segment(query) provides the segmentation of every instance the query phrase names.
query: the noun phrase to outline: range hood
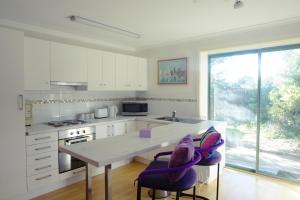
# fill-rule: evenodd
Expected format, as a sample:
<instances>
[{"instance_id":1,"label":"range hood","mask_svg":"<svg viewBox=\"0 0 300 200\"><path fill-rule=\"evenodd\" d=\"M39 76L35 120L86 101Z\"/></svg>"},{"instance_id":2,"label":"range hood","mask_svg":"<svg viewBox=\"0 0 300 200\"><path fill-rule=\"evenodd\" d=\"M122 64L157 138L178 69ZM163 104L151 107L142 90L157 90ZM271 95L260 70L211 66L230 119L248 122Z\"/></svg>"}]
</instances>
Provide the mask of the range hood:
<instances>
[{"instance_id":1,"label":"range hood","mask_svg":"<svg viewBox=\"0 0 300 200\"><path fill-rule=\"evenodd\" d=\"M87 86L87 82L67 82L55 81L51 81L50 83L51 85L62 86Z\"/></svg>"}]
</instances>

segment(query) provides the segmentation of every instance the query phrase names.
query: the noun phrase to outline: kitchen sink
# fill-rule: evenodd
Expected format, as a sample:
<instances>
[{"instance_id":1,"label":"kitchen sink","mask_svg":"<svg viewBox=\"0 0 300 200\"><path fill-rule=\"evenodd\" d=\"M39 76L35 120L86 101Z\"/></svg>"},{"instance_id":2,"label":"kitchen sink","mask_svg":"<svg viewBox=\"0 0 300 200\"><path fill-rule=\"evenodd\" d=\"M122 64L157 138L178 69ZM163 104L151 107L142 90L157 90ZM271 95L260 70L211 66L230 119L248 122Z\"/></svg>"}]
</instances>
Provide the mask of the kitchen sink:
<instances>
[{"instance_id":1,"label":"kitchen sink","mask_svg":"<svg viewBox=\"0 0 300 200\"><path fill-rule=\"evenodd\" d=\"M185 118L171 117L166 116L157 118L155 119L159 120L169 121L176 122L186 123L193 124L199 123L202 121L198 119Z\"/></svg>"}]
</instances>

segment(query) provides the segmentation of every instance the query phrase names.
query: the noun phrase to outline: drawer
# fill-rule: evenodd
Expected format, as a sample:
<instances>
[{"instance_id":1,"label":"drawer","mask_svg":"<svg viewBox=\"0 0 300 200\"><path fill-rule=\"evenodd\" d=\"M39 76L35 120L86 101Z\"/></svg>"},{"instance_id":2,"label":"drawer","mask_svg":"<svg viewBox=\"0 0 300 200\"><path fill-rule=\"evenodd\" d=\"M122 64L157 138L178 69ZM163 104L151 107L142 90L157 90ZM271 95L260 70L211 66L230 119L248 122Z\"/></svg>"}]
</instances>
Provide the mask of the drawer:
<instances>
[{"instance_id":1,"label":"drawer","mask_svg":"<svg viewBox=\"0 0 300 200\"><path fill-rule=\"evenodd\" d=\"M53 152L48 152L34 155L30 156L27 156L27 166L30 165L39 165L39 164L44 162L48 162L52 160L58 160L58 152L56 151L51 151Z\"/></svg>"},{"instance_id":2,"label":"drawer","mask_svg":"<svg viewBox=\"0 0 300 200\"><path fill-rule=\"evenodd\" d=\"M66 179L75 177L80 176L84 177L85 175L85 167L80 167L82 168L75 169L71 171L66 172L59 174L59 178L60 180L64 180Z\"/></svg>"},{"instance_id":3,"label":"drawer","mask_svg":"<svg viewBox=\"0 0 300 200\"><path fill-rule=\"evenodd\" d=\"M54 141L56 142L44 143L35 145L27 146L26 148L27 152L27 156L32 155L40 154L43 153L53 151L57 151L58 153L58 141Z\"/></svg>"},{"instance_id":4,"label":"drawer","mask_svg":"<svg viewBox=\"0 0 300 200\"><path fill-rule=\"evenodd\" d=\"M32 176L28 177L27 178L28 190L29 190L46 185L52 182L58 181L58 170L53 170L48 172L47 172Z\"/></svg>"},{"instance_id":5,"label":"drawer","mask_svg":"<svg viewBox=\"0 0 300 200\"><path fill-rule=\"evenodd\" d=\"M57 169L58 169L58 160L54 160L50 161L42 162L37 165L33 164L35 165L28 165L27 168L27 176L30 176L42 173L49 171L51 171Z\"/></svg>"},{"instance_id":6,"label":"drawer","mask_svg":"<svg viewBox=\"0 0 300 200\"><path fill-rule=\"evenodd\" d=\"M47 133L39 134L34 135L26 136L26 145L31 145L45 143L53 141L57 141L58 139L58 133L56 132L51 132Z\"/></svg>"}]
</instances>

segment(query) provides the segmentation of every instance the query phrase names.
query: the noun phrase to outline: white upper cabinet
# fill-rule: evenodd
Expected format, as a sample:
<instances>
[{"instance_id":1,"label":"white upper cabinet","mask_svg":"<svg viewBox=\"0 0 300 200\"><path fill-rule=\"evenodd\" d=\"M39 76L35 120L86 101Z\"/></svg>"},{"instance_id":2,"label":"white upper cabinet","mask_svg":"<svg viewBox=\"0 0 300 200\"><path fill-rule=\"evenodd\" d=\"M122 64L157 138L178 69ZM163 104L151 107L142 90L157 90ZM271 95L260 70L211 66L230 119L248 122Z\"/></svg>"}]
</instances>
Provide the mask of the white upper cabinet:
<instances>
[{"instance_id":1,"label":"white upper cabinet","mask_svg":"<svg viewBox=\"0 0 300 200\"><path fill-rule=\"evenodd\" d=\"M116 89L119 90L128 90L128 81L127 73L128 75L127 68L127 56L125 55L117 54L116 57Z\"/></svg>"},{"instance_id":2,"label":"white upper cabinet","mask_svg":"<svg viewBox=\"0 0 300 200\"><path fill-rule=\"evenodd\" d=\"M147 65L147 60L143 58L138 58L138 62L137 77L137 89L135 90L141 90L139 91L147 90L147 84L148 86L147 82L148 78L147 73L148 75L147 70L148 72Z\"/></svg>"},{"instance_id":3,"label":"white upper cabinet","mask_svg":"<svg viewBox=\"0 0 300 200\"><path fill-rule=\"evenodd\" d=\"M147 90L147 63L145 59L136 57L117 54L116 57L116 89L119 90Z\"/></svg>"},{"instance_id":4,"label":"white upper cabinet","mask_svg":"<svg viewBox=\"0 0 300 200\"><path fill-rule=\"evenodd\" d=\"M98 50L88 49L87 52L88 74L88 90L114 90L115 88L115 54L107 52L103 52Z\"/></svg>"},{"instance_id":5,"label":"white upper cabinet","mask_svg":"<svg viewBox=\"0 0 300 200\"><path fill-rule=\"evenodd\" d=\"M86 49L81 47L52 42L51 43L51 81L72 82L87 82L87 60Z\"/></svg>"},{"instance_id":6,"label":"white upper cabinet","mask_svg":"<svg viewBox=\"0 0 300 200\"><path fill-rule=\"evenodd\" d=\"M24 90L50 90L50 42L48 41L33 38L25 37L24 40Z\"/></svg>"},{"instance_id":7,"label":"white upper cabinet","mask_svg":"<svg viewBox=\"0 0 300 200\"><path fill-rule=\"evenodd\" d=\"M128 88L131 90L136 90L137 88L138 71L138 58L136 57L131 56L127 56L127 76Z\"/></svg>"},{"instance_id":8,"label":"white upper cabinet","mask_svg":"<svg viewBox=\"0 0 300 200\"><path fill-rule=\"evenodd\" d=\"M97 50L89 49L87 53L88 72L88 90L92 90L90 91L97 90L101 90L101 86L102 86L101 82L102 72L102 52Z\"/></svg>"},{"instance_id":9,"label":"white upper cabinet","mask_svg":"<svg viewBox=\"0 0 300 200\"><path fill-rule=\"evenodd\" d=\"M141 90L139 91L147 90L147 60L143 58L119 54L64 44L26 37L24 41L24 66L25 90L49 90L51 82L88 83L88 90L92 91L111 90L128 91Z\"/></svg>"},{"instance_id":10,"label":"white upper cabinet","mask_svg":"<svg viewBox=\"0 0 300 200\"><path fill-rule=\"evenodd\" d=\"M102 55L102 80L103 88L108 90L113 89L115 89L115 76L116 54L108 52L103 52Z\"/></svg>"}]
</instances>

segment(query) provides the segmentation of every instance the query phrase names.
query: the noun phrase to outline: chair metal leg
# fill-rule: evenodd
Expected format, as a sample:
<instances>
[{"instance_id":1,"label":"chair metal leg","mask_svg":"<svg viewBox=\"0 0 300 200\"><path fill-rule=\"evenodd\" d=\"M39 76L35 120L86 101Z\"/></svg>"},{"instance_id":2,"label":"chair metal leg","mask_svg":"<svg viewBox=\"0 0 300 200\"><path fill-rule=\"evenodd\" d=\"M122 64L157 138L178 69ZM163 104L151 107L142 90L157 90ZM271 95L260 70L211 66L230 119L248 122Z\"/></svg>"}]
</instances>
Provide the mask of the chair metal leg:
<instances>
[{"instance_id":1,"label":"chair metal leg","mask_svg":"<svg viewBox=\"0 0 300 200\"><path fill-rule=\"evenodd\" d=\"M138 183L137 190L137 200L141 200L141 187L140 183Z\"/></svg>"},{"instance_id":2,"label":"chair metal leg","mask_svg":"<svg viewBox=\"0 0 300 200\"><path fill-rule=\"evenodd\" d=\"M216 200L218 200L219 192L219 173L220 163L218 163L217 174L217 187L216 196Z\"/></svg>"},{"instance_id":3,"label":"chair metal leg","mask_svg":"<svg viewBox=\"0 0 300 200\"><path fill-rule=\"evenodd\" d=\"M152 191L152 200L155 200L155 188L153 188Z\"/></svg>"},{"instance_id":4,"label":"chair metal leg","mask_svg":"<svg viewBox=\"0 0 300 200\"><path fill-rule=\"evenodd\" d=\"M180 194L179 190L177 193L176 191L176 200L179 200Z\"/></svg>"},{"instance_id":5,"label":"chair metal leg","mask_svg":"<svg viewBox=\"0 0 300 200\"><path fill-rule=\"evenodd\" d=\"M193 200L196 200L196 186L194 186L193 189Z\"/></svg>"}]
</instances>

